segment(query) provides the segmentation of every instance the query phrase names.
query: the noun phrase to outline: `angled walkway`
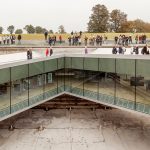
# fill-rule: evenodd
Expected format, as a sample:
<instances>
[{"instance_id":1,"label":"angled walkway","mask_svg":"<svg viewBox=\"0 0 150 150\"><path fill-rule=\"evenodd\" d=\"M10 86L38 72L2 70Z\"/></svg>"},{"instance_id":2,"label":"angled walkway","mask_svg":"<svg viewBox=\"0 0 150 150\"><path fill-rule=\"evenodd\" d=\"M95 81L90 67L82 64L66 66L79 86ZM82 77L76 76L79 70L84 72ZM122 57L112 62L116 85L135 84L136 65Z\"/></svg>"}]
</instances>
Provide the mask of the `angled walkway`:
<instances>
[{"instance_id":1,"label":"angled walkway","mask_svg":"<svg viewBox=\"0 0 150 150\"><path fill-rule=\"evenodd\" d=\"M147 68L150 68L150 60L149 56L114 55L96 54L88 54L86 55L82 53L70 54L59 54L49 57L41 57L42 52L38 52L36 57L31 60L26 60L21 58L26 56L21 56L21 54L16 55L18 58L14 61L10 61L9 63L3 62L0 65L0 120L3 120L21 112L36 106L62 94L69 94L83 98L116 108L125 109L129 111L139 112L145 114L150 114L150 70Z\"/></svg>"}]
</instances>

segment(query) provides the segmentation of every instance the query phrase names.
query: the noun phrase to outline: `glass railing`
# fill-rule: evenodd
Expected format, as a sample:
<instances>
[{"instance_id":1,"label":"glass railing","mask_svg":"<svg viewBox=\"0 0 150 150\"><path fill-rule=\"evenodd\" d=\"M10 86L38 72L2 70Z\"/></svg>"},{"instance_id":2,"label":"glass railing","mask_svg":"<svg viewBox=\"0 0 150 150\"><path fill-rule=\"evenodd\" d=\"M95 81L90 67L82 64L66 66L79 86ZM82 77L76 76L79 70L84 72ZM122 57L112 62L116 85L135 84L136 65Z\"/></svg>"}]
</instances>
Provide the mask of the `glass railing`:
<instances>
[{"instance_id":1,"label":"glass railing","mask_svg":"<svg viewBox=\"0 0 150 150\"><path fill-rule=\"evenodd\" d=\"M150 114L150 105L148 105L140 103L136 103L136 111L148 114Z\"/></svg>"},{"instance_id":2,"label":"glass railing","mask_svg":"<svg viewBox=\"0 0 150 150\"><path fill-rule=\"evenodd\" d=\"M23 101L22 101L11 106L11 113L13 113L23 109L27 107L28 107L28 99L27 99Z\"/></svg>"},{"instance_id":3,"label":"glass railing","mask_svg":"<svg viewBox=\"0 0 150 150\"><path fill-rule=\"evenodd\" d=\"M4 117L10 114L12 114L18 111L33 105L43 101L44 100L48 99L52 97L57 96L57 94L64 92L64 86L60 86L60 87L50 90L38 95L34 96L30 98L28 99L30 100L27 99L18 103L11 105L11 109L9 105L7 108L5 108L0 110L0 118Z\"/></svg>"},{"instance_id":4,"label":"glass railing","mask_svg":"<svg viewBox=\"0 0 150 150\"><path fill-rule=\"evenodd\" d=\"M120 98L113 96L100 93L94 92L84 89L84 90L80 88L76 88L76 87L71 88L71 86L69 86L65 85L66 92L67 92L80 96L95 100L97 100L107 104L115 105L121 107L133 110L144 113L149 114L150 114L150 105L140 103L136 103L133 101L121 98Z\"/></svg>"},{"instance_id":5,"label":"glass railing","mask_svg":"<svg viewBox=\"0 0 150 150\"><path fill-rule=\"evenodd\" d=\"M0 110L0 118L1 118L10 114L10 111L11 111L11 114L28 107L43 101L44 100L48 99L52 97L57 96L57 94L59 94L65 91L66 92L74 94L78 96L84 97L90 99L102 102L108 104L114 105L125 108L133 110L144 113L149 114L150 114L150 105L148 105L140 103L136 103L133 101L128 100L109 95L96 92L95 92L88 90L84 89L84 90L80 88L68 86L69 85L63 85L61 86L45 92L41 94L31 97L28 102L28 99L25 100L20 102L13 105L11 105L11 110L10 109L10 107L8 107L4 109Z\"/></svg>"},{"instance_id":6,"label":"glass railing","mask_svg":"<svg viewBox=\"0 0 150 150\"><path fill-rule=\"evenodd\" d=\"M1 118L10 114L10 107L6 107L6 108L0 110L0 118Z\"/></svg>"}]
</instances>

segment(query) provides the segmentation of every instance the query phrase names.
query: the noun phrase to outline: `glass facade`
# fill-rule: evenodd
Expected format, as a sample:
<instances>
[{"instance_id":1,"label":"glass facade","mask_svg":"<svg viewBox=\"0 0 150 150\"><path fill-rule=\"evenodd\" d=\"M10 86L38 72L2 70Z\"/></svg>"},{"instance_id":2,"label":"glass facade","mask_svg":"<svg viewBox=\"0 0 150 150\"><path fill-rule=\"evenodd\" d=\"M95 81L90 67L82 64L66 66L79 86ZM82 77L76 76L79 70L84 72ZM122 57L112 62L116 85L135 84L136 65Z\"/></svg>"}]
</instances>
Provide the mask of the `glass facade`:
<instances>
[{"instance_id":1,"label":"glass facade","mask_svg":"<svg viewBox=\"0 0 150 150\"><path fill-rule=\"evenodd\" d=\"M67 92L76 95L94 100L108 104L116 105L118 106L148 114L150 114L150 60L127 59L111 58L100 58L78 57L64 57L42 61L8 68L0 69L0 118L28 107L29 106L35 105L54 96L63 92Z\"/></svg>"}]
</instances>

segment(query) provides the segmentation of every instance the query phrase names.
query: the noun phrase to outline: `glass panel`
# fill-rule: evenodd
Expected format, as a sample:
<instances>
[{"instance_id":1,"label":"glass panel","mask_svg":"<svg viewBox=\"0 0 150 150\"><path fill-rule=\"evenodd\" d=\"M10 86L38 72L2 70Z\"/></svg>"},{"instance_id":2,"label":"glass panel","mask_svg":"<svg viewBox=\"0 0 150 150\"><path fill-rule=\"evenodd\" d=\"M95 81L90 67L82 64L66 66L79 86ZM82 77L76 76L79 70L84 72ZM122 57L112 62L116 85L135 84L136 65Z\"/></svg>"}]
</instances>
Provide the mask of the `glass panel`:
<instances>
[{"instance_id":1,"label":"glass panel","mask_svg":"<svg viewBox=\"0 0 150 150\"><path fill-rule=\"evenodd\" d=\"M137 111L138 111L150 114L150 68L149 70L150 66L150 61L148 60L136 60L136 101L137 103L136 107Z\"/></svg>"},{"instance_id":2,"label":"glass panel","mask_svg":"<svg viewBox=\"0 0 150 150\"><path fill-rule=\"evenodd\" d=\"M71 65L72 65L72 69L71 72L73 75L71 78L71 88L72 86L71 92L77 95L83 96L83 89L84 75L85 77L83 67L84 59L82 58L72 58Z\"/></svg>"},{"instance_id":3,"label":"glass panel","mask_svg":"<svg viewBox=\"0 0 150 150\"><path fill-rule=\"evenodd\" d=\"M44 73L44 63L42 62L38 62L40 63L29 64L29 75L30 73L29 82L29 104L31 105L43 100L44 98L44 89L45 75L41 73Z\"/></svg>"},{"instance_id":4,"label":"glass panel","mask_svg":"<svg viewBox=\"0 0 150 150\"><path fill-rule=\"evenodd\" d=\"M35 75L42 74L44 71L44 67L43 62L35 62L37 63L30 64L29 67L29 76L34 76Z\"/></svg>"},{"instance_id":5,"label":"glass panel","mask_svg":"<svg viewBox=\"0 0 150 150\"><path fill-rule=\"evenodd\" d=\"M6 68L8 69L1 69L0 72L0 118L5 116L9 114L10 114L10 68Z\"/></svg>"},{"instance_id":6,"label":"glass panel","mask_svg":"<svg viewBox=\"0 0 150 150\"><path fill-rule=\"evenodd\" d=\"M110 73L106 72L100 72L99 75L99 100L105 103L108 103L113 104L115 99L115 73L111 73L110 71Z\"/></svg>"},{"instance_id":7,"label":"glass panel","mask_svg":"<svg viewBox=\"0 0 150 150\"><path fill-rule=\"evenodd\" d=\"M83 69L83 58L72 58L72 69Z\"/></svg>"},{"instance_id":8,"label":"glass panel","mask_svg":"<svg viewBox=\"0 0 150 150\"><path fill-rule=\"evenodd\" d=\"M84 68L85 70L98 71L99 67L98 69L98 58L85 58L84 63Z\"/></svg>"},{"instance_id":9,"label":"glass panel","mask_svg":"<svg viewBox=\"0 0 150 150\"><path fill-rule=\"evenodd\" d=\"M92 71L89 71L85 70L84 86L84 96L89 98L97 100L98 98L98 81L99 73L95 71L96 72Z\"/></svg>"},{"instance_id":10,"label":"glass panel","mask_svg":"<svg viewBox=\"0 0 150 150\"><path fill-rule=\"evenodd\" d=\"M113 104L115 99L115 75L116 77L115 70L115 59L107 59L103 58L101 59L100 57L99 62L99 70L100 68L99 77L99 100L105 103L109 103Z\"/></svg>"},{"instance_id":11,"label":"glass panel","mask_svg":"<svg viewBox=\"0 0 150 150\"><path fill-rule=\"evenodd\" d=\"M57 70L57 59L53 59L51 60L45 61L45 72L51 72Z\"/></svg>"},{"instance_id":12,"label":"glass panel","mask_svg":"<svg viewBox=\"0 0 150 150\"><path fill-rule=\"evenodd\" d=\"M58 69L63 69L65 65L64 62L65 64L64 60L64 56L63 58L58 58Z\"/></svg>"},{"instance_id":13,"label":"glass panel","mask_svg":"<svg viewBox=\"0 0 150 150\"><path fill-rule=\"evenodd\" d=\"M64 92L64 85L65 79L64 81L65 77L64 79L65 73L65 69L61 69L59 70L58 70L56 74L58 81L58 93Z\"/></svg>"},{"instance_id":14,"label":"glass panel","mask_svg":"<svg viewBox=\"0 0 150 150\"><path fill-rule=\"evenodd\" d=\"M71 77L71 85L72 89L71 90L72 93L77 95L82 96L84 95L83 91L83 87L84 83L83 85L84 79L84 75L85 77L84 70L82 70L72 69L71 72L73 75ZM83 67L83 64L82 65Z\"/></svg>"},{"instance_id":15,"label":"glass panel","mask_svg":"<svg viewBox=\"0 0 150 150\"><path fill-rule=\"evenodd\" d=\"M100 58L99 63L99 71L106 72L110 72L115 73L115 59L105 58Z\"/></svg>"},{"instance_id":16,"label":"glass panel","mask_svg":"<svg viewBox=\"0 0 150 150\"><path fill-rule=\"evenodd\" d=\"M126 59L120 60L122 59L117 59L116 62L116 73L117 71L116 78L116 105L118 105L122 107L125 107L130 109L134 109L135 105L135 60L130 60Z\"/></svg>"},{"instance_id":17,"label":"glass panel","mask_svg":"<svg viewBox=\"0 0 150 150\"><path fill-rule=\"evenodd\" d=\"M17 66L12 68L12 73L11 71L12 78L11 76L12 81L15 80L24 79L22 78L27 78L28 76L28 65L20 65L22 66Z\"/></svg>"},{"instance_id":18,"label":"glass panel","mask_svg":"<svg viewBox=\"0 0 150 150\"><path fill-rule=\"evenodd\" d=\"M72 58L65 58L65 91L66 91L70 92L71 90L71 80L74 75L74 74L71 68L72 68Z\"/></svg>"},{"instance_id":19,"label":"glass panel","mask_svg":"<svg viewBox=\"0 0 150 150\"><path fill-rule=\"evenodd\" d=\"M12 81L11 84L11 112L15 112L24 108L28 106L28 65L22 65L24 66L19 66L11 68L11 76L12 74L11 81Z\"/></svg>"},{"instance_id":20,"label":"glass panel","mask_svg":"<svg viewBox=\"0 0 150 150\"><path fill-rule=\"evenodd\" d=\"M0 84L6 83L10 81L10 69L8 68L4 69L0 69Z\"/></svg>"},{"instance_id":21,"label":"glass panel","mask_svg":"<svg viewBox=\"0 0 150 150\"><path fill-rule=\"evenodd\" d=\"M53 96L57 95L57 78L55 74L55 71L51 72L49 72L45 74L45 81L44 79L45 85L45 89L44 98L47 99Z\"/></svg>"},{"instance_id":22,"label":"glass panel","mask_svg":"<svg viewBox=\"0 0 150 150\"><path fill-rule=\"evenodd\" d=\"M71 59L73 58L65 57L65 68L71 68L72 64L71 66Z\"/></svg>"}]
</instances>

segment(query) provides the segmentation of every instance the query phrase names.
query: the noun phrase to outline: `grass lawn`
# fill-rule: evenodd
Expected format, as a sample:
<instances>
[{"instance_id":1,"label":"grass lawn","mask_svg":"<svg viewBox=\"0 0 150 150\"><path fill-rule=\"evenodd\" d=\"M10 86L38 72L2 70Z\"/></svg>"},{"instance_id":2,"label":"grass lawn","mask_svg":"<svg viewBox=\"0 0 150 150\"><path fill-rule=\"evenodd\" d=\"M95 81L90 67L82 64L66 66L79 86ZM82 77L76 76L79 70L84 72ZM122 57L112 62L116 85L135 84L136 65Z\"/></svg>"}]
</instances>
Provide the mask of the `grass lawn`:
<instances>
[{"instance_id":1,"label":"grass lawn","mask_svg":"<svg viewBox=\"0 0 150 150\"><path fill-rule=\"evenodd\" d=\"M137 34L140 35L144 34L142 33L133 33L135 34L131 33L83 33L82 39L83 38L86 36L89 38L90 37L95 36L96 38L96 35L102 35L102 36L106 35L108 38L108 39L112 40L110 39L114 39L115 36L119 36L120 34L131 35L132 35L133 39ZM43 40L44 38L44 34L22 34L22 39L25 40ZM63 40L67 40L70 35L71 34L65 33L67 34L50 34L52 37L52 35L56 35L57 39L59 39L57 38L61 35ZM148 39L149 37L150 39L150 33L145 33ZM0 36L2 36L1 33Z\"/></svg>"}]
</instances>

